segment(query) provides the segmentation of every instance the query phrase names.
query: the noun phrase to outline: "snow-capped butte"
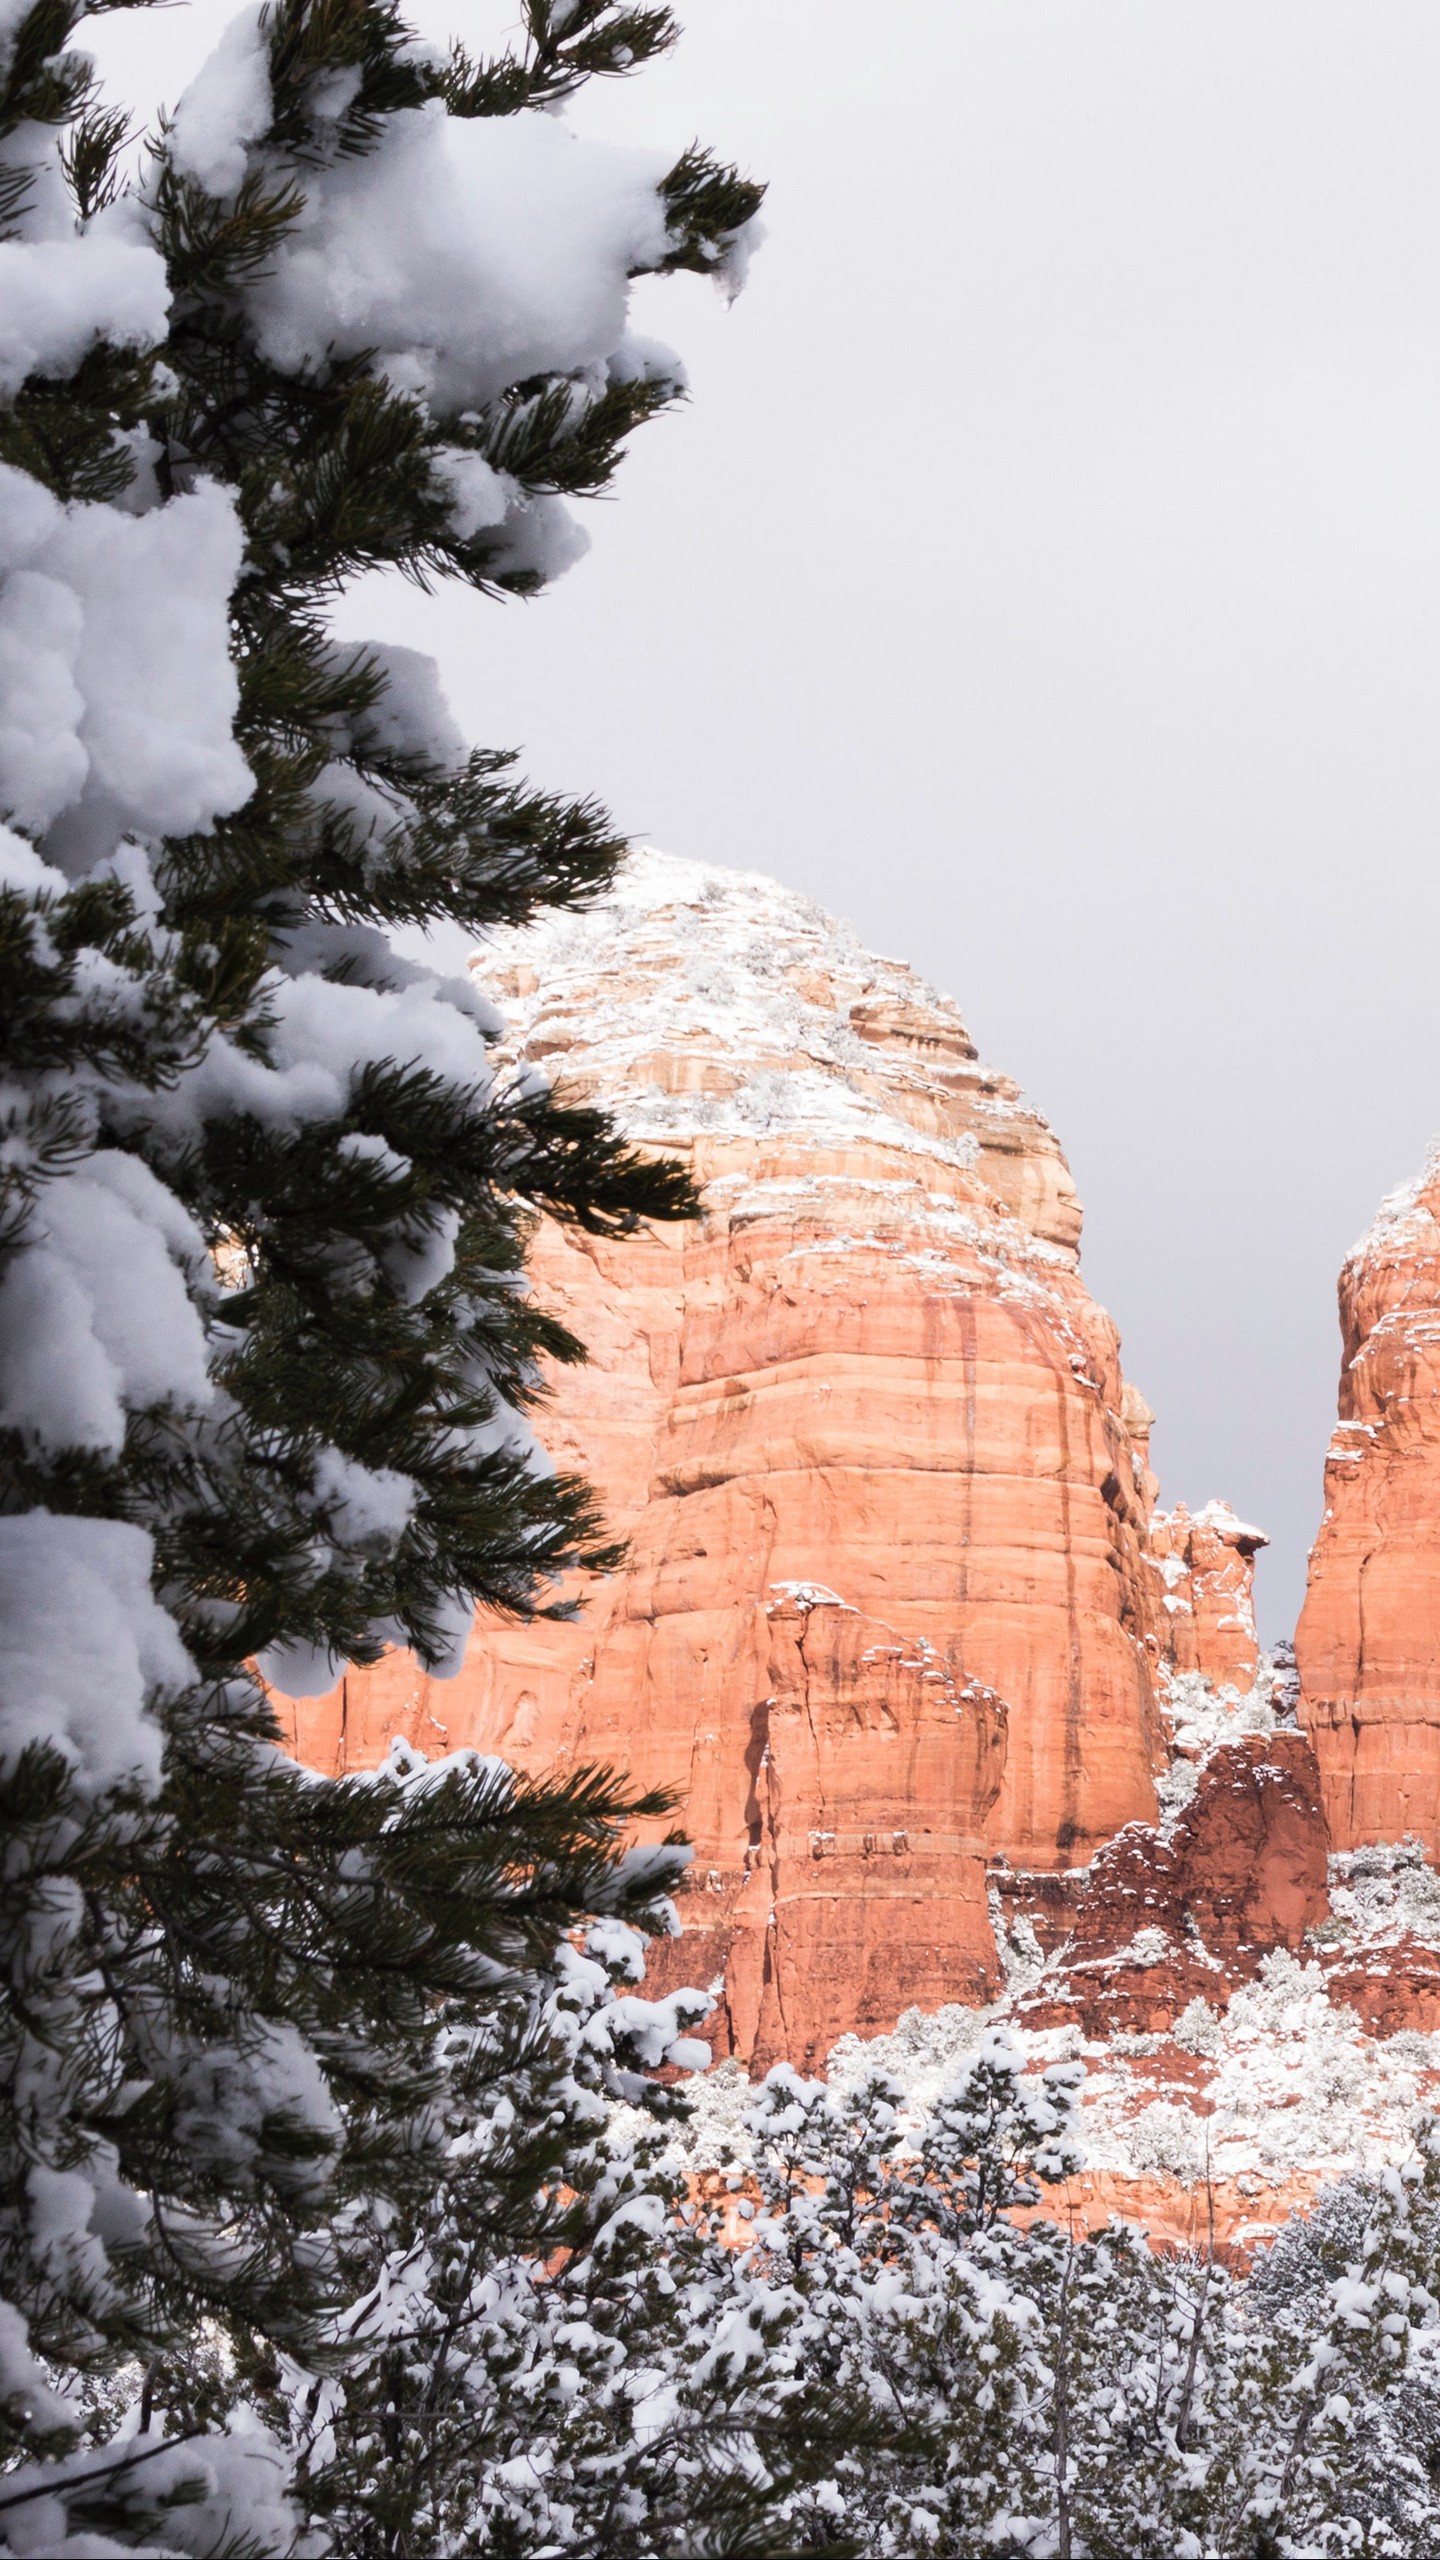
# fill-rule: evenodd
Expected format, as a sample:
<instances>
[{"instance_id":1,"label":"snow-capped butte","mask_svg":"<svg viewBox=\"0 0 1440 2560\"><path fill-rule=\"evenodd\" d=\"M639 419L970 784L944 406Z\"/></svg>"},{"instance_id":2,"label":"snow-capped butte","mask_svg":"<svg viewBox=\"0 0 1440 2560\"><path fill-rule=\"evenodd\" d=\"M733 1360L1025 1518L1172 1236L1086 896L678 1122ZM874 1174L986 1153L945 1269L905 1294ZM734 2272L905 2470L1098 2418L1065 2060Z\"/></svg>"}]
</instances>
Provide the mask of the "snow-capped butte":
<instances>
[{"instance_id":1,"label":"snow-capped butte","mask_svg":"<svg viewBox=\"0 0 1440 2560\"><path fill-rule=\"evenodd\" d=\"M586 912L499 933L475 959L476 982L507 1016L514 1063L611 1108L637 1145L681 1157L698 1187L702 1214L686 1228L606 1240L542 1225L532 1254L536 1288L590 1348L589 1367L565 1373L541 1430L555 1459L595 1480L629 1553L621 1572L583 1587L575 1625L521 1630L477 1623L461 1678L441 1689L398 1656L296 1718L300 1747L323 1766L377 1755L397 1721L543 1768L597 1756L685 1792L681 1812L698 1850L681 1940L652 1959L659 1979L717 1984L716 2045L748 2063L820 2064L838 2038L892 2034L907 2011L1010 2006L1024 2035L1094 2040L1102 2015L1130 2034L1163 2003L1175 1930L1174 2015L1300 1942L1324 1895L1324 1843L1288 1701L1260 1695L1250 1580L1260 1536L1222 1504L1157 1516L1147 1460L1148 1407L1123 1378L1114 1326L1087 1293L1079 1266L1080 1211L1057 1138L1006 1076L980 1062L955 1000L779 882L643 851ZM1086 1863L1120 1834L1135 1842L1159 1964L1137 1957L1128 1868L1085 1901ZM1186 1934L1192 1900L1217 1943L1190 1981Z\"/></svg>"},{"instance_id":2,"label":"snow-capped butte","mask_svg":"<svg viewBox=\"0 0 1440 2560\"><path fill-rule=\"evenodd\" d=\"M559 913L497 936L472 965L483 984L499 994L518 1050L602 1095L631 1137L676 1146L728 1138L774 1142L789 1134L819 1150L854 1144L877 1156L868 1184L882 1212L888 1183L911 1189L933 1182L951 1209L952 1173L984 1172L987 1223L1001 1202L1020 1223L1014 1246L1028 1259L1043 1258L1045 1246L1071 1261L1080 1238L1080 1206L1057 1139L1008 1077L981 1066L957 1005L904 963L868 952L852 931L808 898L759 873L725 870L645 848L629 857L612 891L581 915Z\"/></svg>"}]
</instances>

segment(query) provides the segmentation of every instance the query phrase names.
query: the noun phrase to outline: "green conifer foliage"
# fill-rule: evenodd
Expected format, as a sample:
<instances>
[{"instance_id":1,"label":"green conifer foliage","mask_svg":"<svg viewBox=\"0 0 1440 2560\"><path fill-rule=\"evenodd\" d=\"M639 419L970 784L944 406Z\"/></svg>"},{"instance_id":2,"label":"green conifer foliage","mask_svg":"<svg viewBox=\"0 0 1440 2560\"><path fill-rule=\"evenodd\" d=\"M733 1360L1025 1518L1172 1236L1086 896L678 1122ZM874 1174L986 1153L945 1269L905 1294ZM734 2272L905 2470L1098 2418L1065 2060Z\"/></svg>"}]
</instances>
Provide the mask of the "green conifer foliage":
<instances>
[{"instance_id":1,"label":"green conifer foliage","mask_svg":"<svg viewBox=\"0 0 1440 2560\"><path fill-rule=\"evenodd\" d=\"M326 1781L285 1757L252 1657L313 1683L396 1642L453 1665L475 1601L520 1613L551 1606L556 1575L609 1553L589 1490L541 1464L527 1424L540 1360L579 1353L524 1285L526 1223L538 1210L606 1232L691 1205L678 1173L629 1154L603 1115L496 1070L484 1000L395 955L390 930L445 921L474 933L601 890L622 848L604 812L527 787L504 750L463 747L424 660L333 640L330 604L366 568L525 597L572 555L560 500L608 488L629 434L678 396L678 369L623 337L630 274L736 268L759 191L697 150L651 169L567 140L551 115L585 80L639 68L674 40L669 12L584 0L530 0L514 52L484 63L419 45L389 0L279 0L241 23L130 182L126 120L96 93L74 0L9 0L0 15L0 798L0 2020L0 2544L37 2553L89 2534L182 2551L281 2551L297 2529L287 2449L254 2411L285 2406L284 2373L319 2391L362 2350L382 2235L445 2188L457 2102L509 2117L473 2216L486 2259L551 2245L579 2188L574 2127L626 2078L627 2039L662 2059L699 2003L635 2001L578 2045L545 2006L565 1935L586 1912L657 1924L683 1852L623 1853L627 1825L665 1809L597 1771L534 1786L472 1756ZM406 203L492 204L491 237L533 234L545 252L537 318L518 352L490 342L476 258L418 354L344 337L324 300L346 257L404 237L379 199L393 183ZM590 296L566 339L570 271Z\"/></svg>"}]
</instances>

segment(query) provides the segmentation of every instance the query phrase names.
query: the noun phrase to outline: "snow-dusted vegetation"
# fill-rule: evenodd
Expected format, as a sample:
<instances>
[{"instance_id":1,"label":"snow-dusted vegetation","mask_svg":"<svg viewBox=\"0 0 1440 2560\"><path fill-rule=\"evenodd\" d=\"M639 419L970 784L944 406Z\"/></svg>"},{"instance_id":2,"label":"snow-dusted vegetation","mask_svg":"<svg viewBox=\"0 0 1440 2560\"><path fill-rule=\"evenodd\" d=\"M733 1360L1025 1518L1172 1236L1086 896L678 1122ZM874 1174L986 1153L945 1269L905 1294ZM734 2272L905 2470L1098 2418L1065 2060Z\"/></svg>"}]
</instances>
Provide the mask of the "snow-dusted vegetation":
<instances>
[{"instance_id":1,"label":"snow-dusted vegetation","mask_svg":"<svg viewBox=\"0 0 1440 2560\"><path fill-rule=\"evenodd\" d=\"M759 192L694 145L667 159L582 143L562 112L581 82L638 67L672 38L664 11L534 0L515 51L483 62L419 41L385 0L284 0L243 10L165 128L140 149L94 80L80 0L6 0L0 11L0 1181L0 1824L5 1860L0 2023L0 2534L13 2550L283 2551L336 2496L289 2449L290 2418L372 2365L415 2291L420 2226L457 2155L476 2162L465 2250L549 2255L590 2206L586 2143L641 2067L685 2055L690 1998L650 2004L598 1962L571 1947L576 1921L658 1924L683 1852L623 1853L624 1792L600 1777L536 1789L473 1757L327 1786L284 1757L253 1660L301 1690L399 1640L437 1669L454 1661L478 1600L526 1612L599 1538L590 1494L541 1461L527 1421L539 1352L574 1356L523 1286L524 1204L606 1228L685 1205L685 1185L493 1058L496 1017L471 988L399 958L389 931L446 919L476 934L604 884L621 849L601 812L526 789L504 753L463 742L423 658L335 642L327 608L353 575L378 565L524 596L578 554L564 498L607 486L628 435L676 396L679 364L626 330L631 278L680 266L738 281Z\"/></svg>"},{"instance_id":2,"label":"snow-dusted vegetation","mask_svg":"<svg viewBox=\"0 0 1440 2560\"><path fill-rule=\"evenodd\" d=\"M587 1489L547 1470L529 1428L539 1354L575 1354L523 1283L527 1206L604 1229L688 1207L683 1181L500 1060L497 1019L474 990L398 957L391 930L446 919L479 935L602 889L622 850L600 811L528 791L504 754L460 739L425 660L335 643L328 605L370 566L528 595L579 553L564 499L607 487L627 437L677 394L678 362L626 330L632 277L687 266L734 288L753 242L758 190L694 145L670 159L583 144L562 111L582 81L637 69L672 39L667 12L604 0L528 0L515 50L486 62L418 42L386 0L279 0L243 10L128 182L124 116L95 92L79 0L0 0L0 934L3 1148L0 1230L0 2548L30 2560L158 2551L203 2560L696 2559L714 2552L1179 2556L1424 2553L1440 2538L1440 2203L1425 2125L1287 2233L1251 2276L1068 2225L1093 2069L978 2016L902 2025L906 2085L857 2050L821 2083L704 2081L692 2127L676 2077L702 2069L705 1992L645 1996L645 1935L670 1928L684 1845L626 1848L631 1823L667 1811L591 1771L538 1786L469 1753L331 1782L284 1756L255 1660L297 1693L398 1641L443 1670L481 1603L534 1611L568 1565L606 1556ZM1310 1976L1297 1964L1176 2030L1223 2084L1215 2123L1266 2113ZM1431 1922L1430 1886L1403 1863L1349 1874L1337 1907L1357 1935ZM1334 2027L1320 2097L1364 2114L1350 2046ZM753 1111L772 1110L764 1021L757 1001ZM1173 2165L1181 2135L1157 2118L1146 2155Z\"/></svg>"}]
</instances>

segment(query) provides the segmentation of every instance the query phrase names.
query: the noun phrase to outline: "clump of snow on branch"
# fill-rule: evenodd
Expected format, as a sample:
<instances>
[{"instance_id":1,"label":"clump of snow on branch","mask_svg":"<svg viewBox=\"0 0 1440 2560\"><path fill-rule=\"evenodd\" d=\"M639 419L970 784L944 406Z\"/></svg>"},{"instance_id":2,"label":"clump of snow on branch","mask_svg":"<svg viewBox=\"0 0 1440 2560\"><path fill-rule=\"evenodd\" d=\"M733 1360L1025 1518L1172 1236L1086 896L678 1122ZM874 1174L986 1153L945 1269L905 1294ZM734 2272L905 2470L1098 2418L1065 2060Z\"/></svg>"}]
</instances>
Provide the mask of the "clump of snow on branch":
<instances>
[{"instance_id":1,"label":"clump of snow on branch","mask_svg":"<svg viewBox=\"0 0 1440 2560\"><path fill-rule=\"evenodd\" d=\"M273 104L263 6L255 0L232 18L212 54L182 96L170 122L169 151L174 167L214 196L225 197L237 193L246 177L249 148L261 139L273 118Z\"/></svg>"},{"instance_id":2,"label":"clump of snow on branch","mask_svg":"<svg viewBox=\"0 0 1440 2560\"><path fill-rule=\"evenodd\" d=\"M604 367L625 336L631 274L663 260L669 243L658 185L669 164L663 156L580 139L562 121L537 112L456 121L436 102L391 118L382 146L361 158L337 160L309 187L303 219L283 246L256 298L261 350L282 371L373 349L389 381L447 413L481 407L509 384L542 374Z\"/></svg>"},{"instance_id":3,"label":"clump of snow on branch","mask_svg":"<svg viewBox=\"0 0 1440 2560\"><path fill-rule=\"evenodd\" d=\"M79 872L115 850L128 828L171 833L205 827L246 800L252 778L232 735L239 692L229 652L228 606L242 558L240 528L230 496L207 482L143 514L112 504L61 504L30 475L0 464L0 806L11 821L36 832L59 828L52 845L65 868Z\"/></svg>"},{"instance_id":4,"label":"clump of snow on branch","mask_svg":"<svg viewBox=\"0 0 1440 2560\"><path fill-rule=\"evenodd\" d=\"M261 351L284 370L371 350L385 379L445 413L468 414L507 386L550 370L570 374L580 404L612 378L682 379L677 361L627 332L630 278L669 250L660 156L587 142L546 113L455 119L437 102L389 117L374 149L308 171L302 211L250 298ZM131 1413L159 1402L201 1413L212 1289L180 1206L132 1151L138 1141L162 1168L226 1113L295 1131L342 1110L365 1066L400 1059L487 1100L496 1016L475 990L400 961L376 936L334 926L278 942L265 1051L217 1030L163 1090L109 1086L104 1109L126 1152L100 1149L40 1185L0 1299L0 1404L15 1426L47 1446L117 1451ZM37 842L9 834L7 877L43 899L109 870L134 883L153 914L146 839L208 827L246 802L253 780L233 734L238 700L227 614L241 566L241 531L232 498L201 474L167 498L144 469L118 502L62 504L28 473L0 465L0 813ZM169 300L164 267L133 201L122 200L78 232L53 159L39 150L18 238L0 245L0 394L12 395L33 371L65 375L96 341L139 349L164 342ZM272 113L262 12L243 9L176 110L168 146L176 170L220 197L241 187ZM478 454L457 444L446 465L459 524L510 526L511 564L551 576L575 554L578 537L558 501L530 498ZM366 726L368 751L459 763L465 750L428 659L385 648L372 653L384 684ZM447 1278L455 1236L442 1219L422 1234L395 1234L386 1275L416 1299ZM403 1486L363 1527L368 1540L402 1535L410 1505ZM491 1439L542 1465L522 1416L499 1414ZM319 787L343 806L368 790L341 760ZM380 841L397 808L371 793L368 820Z\"/></svg>"},{"instance_id":5,"label":"clump of snow on branch","mask_svg":"<svg viewBox=\"0 0 1440 2560\"><path fill-rule=\"evenodd\" d=\"M128 206L111 208L77 236L70 222L68 205L42 182L32 192L31 212L20 236L0 240L0 398L11 400L33 373L67 378L100 340L144 349L163 336L169 304L164 262L136 226Z\"/></svg>"},{"instance_id":6,"label":"clump of snow on branch","mask_svg":"<svg viewBox=\"0 0 1440 2560\"><path fill-rule=\"evenodd\" d=\"M0 1615L6 1638L0 1653L0 1766L10 1765L27 1746L40 1743L63 1755L84 1793L131 1780L154 1784L160 1771L160 1735L148 1709L156 1689L184 1689L194 1672L171 1619L152 1596L153 1544L147 1532L124 1522L59 1516L37 1509L0 1519Z\"/></svg>"}]
</instances>

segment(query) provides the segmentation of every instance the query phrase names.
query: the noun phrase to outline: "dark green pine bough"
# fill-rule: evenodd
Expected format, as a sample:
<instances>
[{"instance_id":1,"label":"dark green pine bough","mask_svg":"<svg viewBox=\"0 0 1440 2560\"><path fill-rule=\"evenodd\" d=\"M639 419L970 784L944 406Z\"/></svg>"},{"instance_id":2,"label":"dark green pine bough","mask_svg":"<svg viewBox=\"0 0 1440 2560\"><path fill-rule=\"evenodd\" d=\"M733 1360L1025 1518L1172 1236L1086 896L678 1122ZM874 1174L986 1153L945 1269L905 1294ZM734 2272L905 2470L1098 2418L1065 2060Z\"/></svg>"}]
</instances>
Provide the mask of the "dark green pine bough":
<instances>
[{"instance_id":1,"label":"dark green pine bough","mask_svg":"<svg viewBox=\"0 0 1440 2560\"><path fill-rule=\"evenodd\" d=\"M606 1233L692 1205L680 1172L630 1154L604 1116L520 1085L468 1092L404 1056L361 1067L339 1112L289 1128L229 1104L199 1111L182 1147L165 1112L218 1036L258 1062L270 1057L275 959L316 927L337 934L329 975L385 983L375 934L447 921L475 933L600 891L624 849L602 811L526 788L503 752L436 758L395 737L380 660L331 640L326 608L350 579L375 566L522 596L540 582L490 527L462 536L436 454L473 452L532 497L605 491L631 433L676 396L665 378L518 380L480 409L439 421L358 354L280 372L259 353L251 306L320 166L375 150L395 112L438 100L452 118L509 117L655 59L675 37L669 11L594 0L524 0L524 41L490 62L418 49L389 0L275 0L265 20L274 117L236 194L214 197L157 142L138 184L172 287L170 334L153 350L100 340L63 379L32 375L0 416L0 459L65 502L113 502L152 468L159 498L218 480L239 506L245 557L231 607L238 738L256 788L234 815L151 851L161 913L146 917L116 877L0 902L0 1035L8 1132L0 1207L0 1282L46 1195L99 1139L155 1166L235 1280L209 1307L220 1403L200 1425L161 1402L129 1415L123 1450L44 1446L0 1416L3 1510L133 1523L154 1538L157 1590L198 1673L159 1684L164 1784L84 1790L62 1754L35 1743L0 1771L4 2054L0 2114L0 2541L49 2550L70 2531L199 2550L260 2547L185 2458L244 2399L276 2411L299 2370L311 2394L355 2352L344 2316L445 2182L457 2125L488 2125L485 2173L467 2180L474 2258L583 2245L600 2094L633 2081L623 2033L576 2041L598 1995L556 1973L556 1947L586 1912L654 1919L677 1856L622 1857L625 1826L662 1808L601 1771L531 1786L479 1764L325 1783L286 1760L248 1659L284 1643L369 1660L387 1637L440 1656L462 1597L521 1613L543 1605L548 1577L610 1554L586 1486L534 1472L489 1422L532 1401L535 1361L579 1352L522 1288L526 1221L537 1210ZM81 229L116 202L127 132L69 42L85 10L41 0L13 28L1 103L3 222L23 227L35 151L56 139ZM665 269L720 270L761 191L694 148L664 178ZM416 1487L403 1538L349 1541L316 1486L321 1447ZM337 761L393 811L382 838L316 786ZM416 1298L403 1274L437 1236L455 1238L449 1273ZM27 2383L10 2351L17 2314L55 2392Z\"/></svg>"}]
</instances>

